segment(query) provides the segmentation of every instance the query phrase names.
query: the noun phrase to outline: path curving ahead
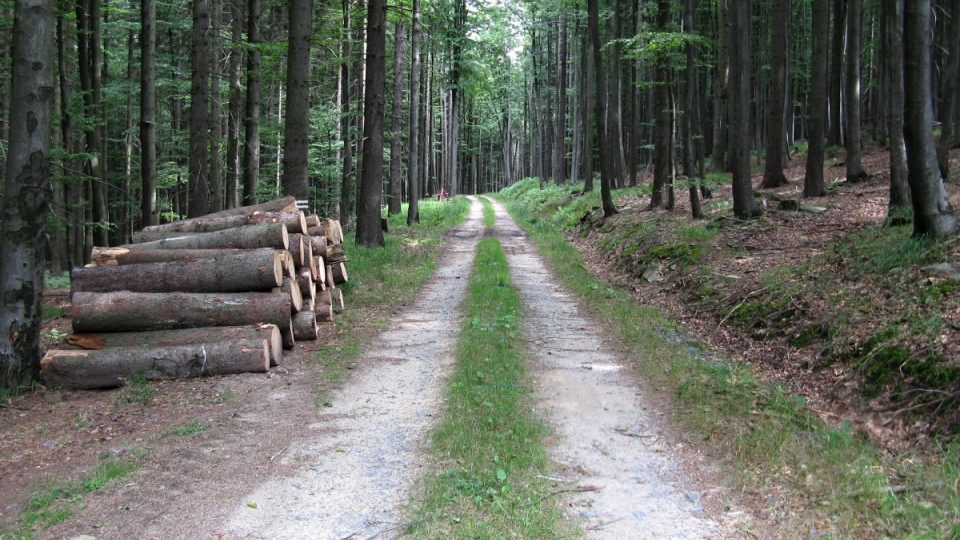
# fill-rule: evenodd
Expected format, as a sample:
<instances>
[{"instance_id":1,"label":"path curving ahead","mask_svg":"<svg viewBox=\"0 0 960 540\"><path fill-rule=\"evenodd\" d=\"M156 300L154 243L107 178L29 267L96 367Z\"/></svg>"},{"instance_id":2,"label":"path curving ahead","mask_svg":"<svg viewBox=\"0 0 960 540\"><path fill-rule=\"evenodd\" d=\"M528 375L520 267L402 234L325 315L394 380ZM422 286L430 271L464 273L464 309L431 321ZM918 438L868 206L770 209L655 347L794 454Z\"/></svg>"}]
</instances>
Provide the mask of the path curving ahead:
<instances>
[{"instance_id":1,"label":"path curving ahead","mask_svg":"<svg viewBox=\"0 0 960 540\"><path fill-rule=\"evenodd\" d=\"M449 244L439 266L413 306L402 313L364 352L357 361L363 371L334 395L327 417L320 425L303 427L323 430L303 444L284 453L286 460L297 461L305 466L295 476L273 479L245 496L224 525L229 537L268 539L305 538L318 539L367 538L379 534L394 537L401 528L402 508L408 502L413 481L421 475L424 461L416 456L424 437L442 408L445 384L455 360L454 344L461 325L459 306L464 297L478 241L483 230L481 204L474 198L466 223L448 234Z\"/></svg>"},{"instance_id":2,"label":"path curving ahead","mask_svg":"<svg viewBox=\"0 0 960 540\"><path fill-rule=\"evenodd\" d=\"M546 268L536 249L499 202L493 201L496 218L495 232L506 253L514 283L520 293L523 309L523 325L530 353L528 368L533 376L538 409L555 433L555 443L550 450L551 456L562 468L563 488L600 488L576 494L570 502L567 513L571 518L579 519L588 538L625 539L699 539L719 536L718 524L708 518L700 504L700 493L678 489L676 482L679 472L678 462L660 447L656 424L635 382L623 371L624 362L605 342L595 323L581 316L577 300Z\"/></svg>"}]
</instances>

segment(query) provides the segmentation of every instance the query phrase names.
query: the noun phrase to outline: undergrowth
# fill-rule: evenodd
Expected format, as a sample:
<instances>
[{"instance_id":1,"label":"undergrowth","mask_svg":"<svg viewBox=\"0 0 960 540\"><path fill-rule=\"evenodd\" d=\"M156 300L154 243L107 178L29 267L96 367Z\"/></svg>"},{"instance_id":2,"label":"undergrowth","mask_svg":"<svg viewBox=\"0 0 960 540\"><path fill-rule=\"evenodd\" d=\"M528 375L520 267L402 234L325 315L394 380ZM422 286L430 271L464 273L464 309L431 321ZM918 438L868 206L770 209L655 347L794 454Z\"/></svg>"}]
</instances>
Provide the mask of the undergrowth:
<instances>
[{"instance_id":1,"label":"undergrowth","mask_svg":"<svg viewBox=\"0 0 960 540\"><path fill-rule=\"evenodd\" d=\"M503 191L500 195L519 224L525 229L565 282L586 304L594 307L601 322L624 340L640 373L656 388L674 396L675 419L694 442L713 448L722 457L737 491L760 503L784 537L832 536L837 537L960 538L960 444L942 444L934 456L913 454L889 455L848 425L831 428L807 410L805 400L780 386L758 381L748 366L705 356L676 337L670 324L657 309L637 304L629 292L598 281L584 266L579 253L566 238L580 220L571 218L571 214L583 216L588 196L572 199L570 186L539 191L536 181L524 180ZM869 256L870 249L860 248L869 255L857 264L876 269L896 267L884 257ZM790 278L790 271L768 277L772 289ZM915 261L925 250L919 248L900 255Z\"/></svg>"},{"instance_id":2,"label":"undergrowth","mask_svg":"<svg viewBox=\"0 0 960 540\"><path fill-rule=\"evenodd\" d=\"M385 247L357 246L353 235L346 235L343 248L349 259L349 281L342 286L346 308L344 312L336 316L332 325L326 325L324 341L331 345L317 352L316 361L324 366L323 377L315 383L314 400L317 406L331 406L330 390L342 383L351 360L359 355L363 340L385 327L388 321L384 312L411 301L435 269L444 244L444 233L464 221L471 202L463 197L452 197L443 202L425 200L419 201L420 223L410 226L406 225L406 204L401 213L388 216L390 233L385 235Z\"/></svg>"},{"instance_id":3,"label":"undergrowth","mask_svg":"<svg viewBox=\"0 0 960 540\"><path fill-rule=\"evenodd\" d=\"M449 412L433 436L431 454L444 468L439 474L426 480L424 498L408 533L422 538L557 538L563 526L560 511L550 494L550 485L546 479L549 463L542 441L548 430L533 412L522 347L520 298L511 280L505 256L497 239L487 238L479 243L465 308L466 323L459 336L456 347L458 363L446 399Z\"/></svg>"}]
</instances>

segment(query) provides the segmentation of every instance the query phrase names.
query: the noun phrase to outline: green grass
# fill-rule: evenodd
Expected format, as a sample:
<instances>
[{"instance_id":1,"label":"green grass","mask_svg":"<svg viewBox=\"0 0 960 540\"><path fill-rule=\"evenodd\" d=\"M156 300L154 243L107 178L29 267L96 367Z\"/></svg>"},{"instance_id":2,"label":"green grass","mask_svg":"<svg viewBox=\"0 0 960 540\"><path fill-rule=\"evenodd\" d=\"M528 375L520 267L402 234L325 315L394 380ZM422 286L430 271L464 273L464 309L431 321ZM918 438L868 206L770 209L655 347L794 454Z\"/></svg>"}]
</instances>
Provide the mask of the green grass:
<instances>
[{"instance_id":1,"label":"green grass","mask_svg":"<svg viewBox=\"0 0 960 540\"><path fill-rule=\"evenodd\" d=\"M41 312L42 320L45 321L56 318L61 317L65 314L67 310L65 308L57 306L43 305L41 308Z\"/></svg>"},{"instance_id":2,"label":"green grass","mask_svg":"<svg viewBox=\"0 0 960 540\"><path fill-rule=\"evenodd\" d=\"M332 340L332 346L318 351L315 361L324 366L322 377L314 383L314 402L317 407L332 406L330 391L341 384L346 375L347 365L360 353L364 339L385 327L388 322L385 312L411 301L434 271L444 245L444 233L465 220L471 202L463 197L454 197L442 202L424 199L419 203L420 223L410 226L405 225L407 205L403 205L402 212L388 217L390 233L386 235L384 247L357 246L352 235L346 236L344 248L349 260L349 281L342 286L346 308L325 331L337 338Z\"/></svg>"},{"instance_id":3,"label":"green grass","mask_svg":"<svg viewBox=\"0 0 960 540\"><path fill-rule=\"evenodd\" d=\"M67 482L50 482L34 489L21 513L19 521L12 529L1 532L0 539L29 539L49 528L72 517L74 513L83 507L82 502L85 496L114 484L140 467L136 461L109 458L100 462L93 471L76 480Z\"/></svg>"},{"instance_id":4,"label":"green grass","mask_svg":"<svg viewBox=\"0 0 960 540\"><path fill-rule=\"evenodd\" d=\"M128 404L134 404L142 406L146 406L150 404L156 393L156 389L152 386L150 382L142 373L138 373L124 380L124 385L118 392L115 399L115 405L119 407Z\"/></svg>"},{"instance_id":5,"label":"green grass","mask_svg":"<svg viewBox=\"0 0 960 540\"><path fill-rule=\"evenodd\" d=\"M494 228L495 223L495 213L492 205L490 201L487 197L478 197L483 207L483 220L484 226L488 229Z\"/></svg>"},{"instance_id":6,"label":"green grass","mask_svg":"<svg viewBox=\"0 0 960 540\"><path fill-rule=\"evenodd\" d=\"M458 363L446 399L449 411L432 438L431 455L445 469L426 480L425 493L409 533L418 538L556 538L564 527L556 501L550 498L550 484L540 476L547 476L549 461L542 443L548 429L533 413L522 348L520 299L510 277L506 259L496 238L486 238L479 243L465 308L466 323L459 336L456 347Z\"/></svg>"},{"instance_id":7,"label":"green grass","mask_svg":"<svg viewBox=\"0 0 960 540\"><path fill-rule=\"evenodd\" d=\"M209 424L202 423L196 418L189 422L172 428L167 434L173 436L184 437L201 433L209 428Z\"/></svg>"},{"instance_id":8,"label":"green grass","mask_svg":"<svg viewBox=\"0 0 960 540\"><path fill-rule=\"evenodd\" d=\"M47 271L44 276L45 286L44 284L45 289L58 289L70 287L70 272L65 272L61 274L57 274Z\"/></svg>"},{"instance_id":9,"label":"green grass","mask_svg":"<svg viewBox=\"0 0 960 540\"><path fill-rule=\"evenodd\" d=\"M674 396L675 418L693 443L709 446L725 457L725 465L735 489L767 503L770 513L782 508L781 529L791 535L816 528L820 534L837 537L960 538L960 445L945 446L934 456L911 454L889 456L849 426L829 427L807 411L804 400L781 387L757 381L749 367L712 358L703 358L696 349L683 346L659 310L637 304L630 293L598 281L583 265L579 252L572 247L557 224L565 210L542 212L540 195L524 195L526 187L508 189L501 195L509 209L571 289L588 305L595 308L601 323L622 339L642 376L655 388ZM884 257L866 256L877 269L889 266Z\"/></svg>"}]
</instances>

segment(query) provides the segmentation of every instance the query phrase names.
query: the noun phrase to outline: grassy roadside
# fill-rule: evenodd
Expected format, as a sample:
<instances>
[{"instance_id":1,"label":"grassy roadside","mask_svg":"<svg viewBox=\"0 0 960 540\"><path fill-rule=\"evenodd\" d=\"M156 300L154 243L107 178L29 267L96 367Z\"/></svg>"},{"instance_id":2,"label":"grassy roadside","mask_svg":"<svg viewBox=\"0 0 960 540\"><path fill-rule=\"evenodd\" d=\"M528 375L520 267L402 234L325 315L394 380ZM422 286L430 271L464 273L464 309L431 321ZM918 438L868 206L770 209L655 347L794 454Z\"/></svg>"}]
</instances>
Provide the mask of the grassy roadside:
<instances>
[{"instance_id":1,"label":"grassy roadside","mask_svg":"<svg viewBox=\"0 0 960 540\"><path fill-rule=\"evenodd\" d=\"M724 456L734 487L766 512L781 537L934 538L960 538L960 448L947 447L935 458L884 455L875 445L846 426L830 428L806 410L804 400L780 387L758 382L748 367L707 357L693 347L676 339L670 324L657 309L637 304L629 293L599 281L582 265L580 256L563 235L586 210L600 202L597 192L570 200L570 188L527 189L521 187L504 191L502 197L512 215L528 233L568 286L596 312L599 319L631 349L638 370L654 387L674 396L675 418L695 442L711 447Z\"/></svg>"},{"instance_id":2,"label":"grassy roadside","mask_svg":"<svg viewBox=\"0 0 960 540\"><path fill-rule=\"evenodd\" d=\"M20 521L9 530L0 530L0 540L27 540L47 529L70 518L75 512L83 508L83 500L87 495L101 490L116 483L123 478L139 469L139 463L135 460L122 460L107 458L100 462L93 471L74 481L66 482L52 482L34 489L21 512Z\"/></svg>"},{"instance_id":3,"label":"grassy roadside","mask_svg":"<svg viewBox=\"0 0 960 540\"><path fill-rule=\"evenodd\" d=\"M531 409L521 340L519 296L511 281L505 256L497 239L488 237L479 243L475 265L470 280L466 309L467 321L457 341L458 364L446 400L450 410L433 437L431 455L444 468L441 473L426 480L423 497L408 533L419 538L557 538L566 526L554 499L550 498L550 485L545 478L549 463L542 441L548 430Z\"/></svg>"},{"instance_id":4,"label":"grassy roadside","mask_svg":"<svg viewBox=\"0 0 960 540\"><path fill-rule=\"evenodd\" d=\"M343 287L346 309L332 324L324 326L321 338L328 346L317 352L316 361L324 366L323 376L315 384L314 401L317 406L330 406L330 391L339 386L345 377L351 361L360 353L362 344L386 326L390 311L411 301L435 269L445 243L443 235L447 231L461 224L465 219L471 202L463 197L454 197L442 202L427 200L419 201L420 223L412 226L406 226L406 204L400 214L389 216L389 230L384 248L374 248L356 245L352 234L345 239L345 251L349 258L349 280Z\"/></svg>"}]
</instances>

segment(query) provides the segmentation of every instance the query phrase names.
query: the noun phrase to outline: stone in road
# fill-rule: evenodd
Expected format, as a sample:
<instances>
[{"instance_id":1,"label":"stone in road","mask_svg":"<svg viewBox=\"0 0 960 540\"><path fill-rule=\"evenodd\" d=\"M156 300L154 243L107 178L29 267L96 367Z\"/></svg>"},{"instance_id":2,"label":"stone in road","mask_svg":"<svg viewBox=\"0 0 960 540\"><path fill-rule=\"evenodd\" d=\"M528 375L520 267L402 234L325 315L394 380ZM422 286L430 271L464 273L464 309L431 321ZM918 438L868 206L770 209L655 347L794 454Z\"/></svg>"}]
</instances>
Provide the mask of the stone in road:
<instances>
[{"instance_id":1,"label":"stone in road","mask_svg":"<svg viewBox=\"0 0 960 540\"><path fill-rule=\"evenodd\" d=\"M326 432L285 453L306 465L295 476L272 479L244 497L243 503L234 510L225 527L231 537L272 539L295 538L364 538L397 528L414 480L420 475L423 461L417 457L425 433L433 424L432 416L441 411L444 386L455 359L453 346L461 324L458 309L466 289L481 228L481 205L474 199L466 223L448 235L450 243L432 279L420 293L416 304L398 316L357 361L365 369L333 397L329 423L321 426Z\"/></svg>"},{"instance_id":2,"label":"stone in road","mask_svg":"<svg viewBox=\"0 0 960 540\"><path fill-rule=\"evenodd\" d=\"M700 494L679 489L674 482L678 473L677 456L658 451L656 423L646 409L636 383L622 370L624 361L610 350L593 323L580 315L576 300L547 270L533 245L500 204L495 202L496 223L495 230L506 252L514 283L519 291L523 307L523 327L529 343L529 369L533 376L538 407L555 434L556 443L551 450L551 457L561 465L569 484L561 487L590 486L600 489L580 493L571 500L569 513L582 521L587 537L623 539L699 539L719 535L717 524L707 517L699 504Z\"/></svg>"}]
</instances>

